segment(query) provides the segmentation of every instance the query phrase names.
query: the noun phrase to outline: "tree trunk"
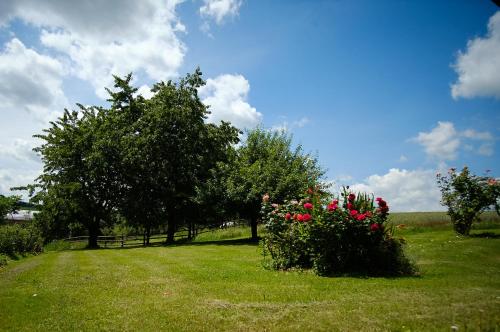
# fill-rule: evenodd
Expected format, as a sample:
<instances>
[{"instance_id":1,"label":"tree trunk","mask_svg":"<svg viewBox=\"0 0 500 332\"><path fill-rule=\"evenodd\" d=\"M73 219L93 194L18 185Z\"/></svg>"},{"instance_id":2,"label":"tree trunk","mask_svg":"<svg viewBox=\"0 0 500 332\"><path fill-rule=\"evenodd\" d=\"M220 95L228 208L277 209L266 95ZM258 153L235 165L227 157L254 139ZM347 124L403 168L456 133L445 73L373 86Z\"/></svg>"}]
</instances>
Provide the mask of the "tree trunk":
<instances>
[{"instance_id":1,"label":"tree trunk","mask_svg":"<svg viewBox=\"0 0 500 332\"><path fill-rule=\"evenodd\" d=\"M193 226L191 222L188 222L188 240L192 240L193 236Z\"/></svg>"},{"instance_id":2,"label":"tree trunk","mask_svg":"<svg viewBox=\"0 0 500 332\"><path fill-rule=\"evenodd\" d=\"M150 243L151 230L151 226L149 223L146 228L146 242L145 240L146 244L144 245L149 245Z\"/></svg>"},{"instance_id":3,"label":"tree trunk","mask_svg":"<svg viewBox=\"0 0 500 332\"><path fill-rule=\"evenodd\" d=\"M89 229L88 248L98 248L98 241L97 243L99 232L99 219L95 216L92 220L90 226L89 224Z\"/></svg>"},{"instance_id":4,"label":"tree trunk","mask_svg":"<svg viewBox=\"0 0 500 332\"><path fill-rule=\"evenodd\" d=\"M175 209L172 209L168 216L167 233L167 243L172 244L170 243L174 243L174 239L175 233L176 224L175 220L176 216L174 210Z\"/></svg>"},{"instance_id":5,"label":"tree trunk","mask_svg":"<svg viewBox=\"0 0 500 332\"><path fill-rule=\"evenodd\" d=\"M254 241L258 241L257 226L257 218L253 217L251 219L251 231L252 237L250 238Z\"/></svg>"}]
</instances>

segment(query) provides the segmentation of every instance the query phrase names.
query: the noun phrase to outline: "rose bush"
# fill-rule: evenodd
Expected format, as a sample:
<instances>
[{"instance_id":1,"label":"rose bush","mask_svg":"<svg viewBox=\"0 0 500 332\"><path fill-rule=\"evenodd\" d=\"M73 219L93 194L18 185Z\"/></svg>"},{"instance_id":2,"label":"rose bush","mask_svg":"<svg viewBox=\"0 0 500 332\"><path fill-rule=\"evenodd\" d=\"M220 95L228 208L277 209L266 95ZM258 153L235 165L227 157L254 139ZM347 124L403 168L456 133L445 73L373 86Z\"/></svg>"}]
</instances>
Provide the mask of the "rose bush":
<instances>
[{"instance_id":1,"label":"rose bush","mask_svg":"<svg viewBox=\"0 0 500 332\"><path fill-rule=\"evenodd\" d=\"M447 174L436 174L437 182L442 194L442 204L448 208L448 212L455 231L461 235L469 235L473 223L478 221L481 213L486 210L494 208L500 216L500 184L495 178L487 176L478 176L471 173L468 167L464 167L461 172L457 172L455 168L450 168Z\"/></svg>"},{"instance_id":2,"label":"rose bush","mask_svg":"<svg viewBox=\"0 0 500 332\"><path fill-rule=\"evenodd\" d=\"M381 198L374 198L366 194L354 194L345 188L339 197L334 197L318 189L309 189L302 199L286 201L280 205L270 203L269 197L263 200L262 207L263 220L268 232L263 241L264 254L272 267L278 269L303 268L313 268L318 275L331 275L347 273L400 275L414 273L414 267L403 254L403 241L392 237L392 231L386 225L389 209L387 202Z\"/></svg>"}]
</instances>

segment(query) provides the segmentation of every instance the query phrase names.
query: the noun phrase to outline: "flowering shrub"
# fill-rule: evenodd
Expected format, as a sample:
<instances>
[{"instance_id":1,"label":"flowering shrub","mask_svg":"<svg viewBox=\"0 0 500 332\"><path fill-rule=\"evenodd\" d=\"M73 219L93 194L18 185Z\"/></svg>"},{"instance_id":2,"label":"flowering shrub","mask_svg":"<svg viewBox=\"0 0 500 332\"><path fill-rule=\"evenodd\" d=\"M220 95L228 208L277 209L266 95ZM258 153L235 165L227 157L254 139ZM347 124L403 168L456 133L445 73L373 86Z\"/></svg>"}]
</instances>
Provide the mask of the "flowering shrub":
<instances>
[{"instance_id":1,"label":"flowering shrub","mask_svg":"<svg viewBox=\"0 0 500 332\"><path fill-rule=\"evenodd\" d=\"M373 199L370 195L350 193L345 187L340 197L333 198L329 195L318 190L309 189L303 199L286 201L283 205L271 204L268 199L263 201L262 208L263 220L268 231L264 239L264 254L269 255L271 266L277 269L302 268L313 268L319 275L327 275L347 273L380 274L406 274L413 273L414 269L404 255L402 249L402 242L392 237L391 230L385 226L389 210L387 202L381 198Z\"/></svg>"},{"instance_id":2,"label":"flowering shrub","mask_svg":"<svg viewBox=\"0 0 500 332\"><path fill-rule=\"evenodd\" d=\"M459 234L468 236L473 222L478 220L481 212L494 207L499 215L500 213L500 183L494 178L486 176L478 176L471 174L468 168L464 167L460 173L457 173L455 168L451 168L446 175L436 174L437 182L442 194L442 204L448 207L448 213L451 219L454 229Z\"/></svg>"}]
</instances>

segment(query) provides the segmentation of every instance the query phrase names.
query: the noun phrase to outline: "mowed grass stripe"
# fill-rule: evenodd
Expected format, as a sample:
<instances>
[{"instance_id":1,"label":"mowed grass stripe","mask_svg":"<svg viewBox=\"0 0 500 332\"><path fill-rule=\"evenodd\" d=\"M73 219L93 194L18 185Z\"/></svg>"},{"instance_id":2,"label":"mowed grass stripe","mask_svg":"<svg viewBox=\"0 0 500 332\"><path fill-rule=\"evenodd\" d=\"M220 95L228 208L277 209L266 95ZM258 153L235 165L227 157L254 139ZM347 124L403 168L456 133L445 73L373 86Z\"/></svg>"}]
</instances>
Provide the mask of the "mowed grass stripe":
<instances>
[{"instance_id":1,"label":"mowed grass stripe","mask_svg":"<svg viewBox=\"0 0 500 332\"><path fill-rule=\"evenodd\" d=\"M162 330L200 331L219 330L271 330L275 331L306 330L448 330L452 324L474 328L495 326L499 322L500 304L500 283L496 277L500 272L500 238L458 238L450 231L434 231L423 233L414 233L402 230L398 235L407 237L409 254L415 257L422 270L422 276L410 278L320 278L309 272L281 272L265 270L261 264L260 250L257 246L244 244L234 245L201 244L127 249L78 250L45 254L18 262L0 273L0 307L13 307L0 313L1 329L6 331L75 330L145 331ZM38 265L17 273L23 278L9 279L8 275L23 269L24 264L30 265L36 260ZM27 298L28 293L41 289L37 298ZM23 291L26 282L31 283L30 278L36 281Z\"/></svg>"}]
</instances>

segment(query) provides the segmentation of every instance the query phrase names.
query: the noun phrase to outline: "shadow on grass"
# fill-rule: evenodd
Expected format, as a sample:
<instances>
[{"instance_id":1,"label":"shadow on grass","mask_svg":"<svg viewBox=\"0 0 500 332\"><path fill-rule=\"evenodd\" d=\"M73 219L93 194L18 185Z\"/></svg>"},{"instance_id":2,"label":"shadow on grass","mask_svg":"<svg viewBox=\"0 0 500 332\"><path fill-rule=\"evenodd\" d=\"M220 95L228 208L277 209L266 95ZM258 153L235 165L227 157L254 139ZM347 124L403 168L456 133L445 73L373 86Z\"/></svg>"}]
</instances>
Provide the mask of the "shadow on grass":
<instances>
[{"instance_id":1,"label":"shadow on grass","mask_svg":"<svg viewBox=\"0 0 500 332\"><path fill-rule=\"evenodd\" d=\"M469 236L473 238L489 238L496 239L500 238L500 234L491 232L484 232L480 233L470 234Z\"/></svg>"},{"instance_id":2,"label":"shadow on grass","mask_svg":"<svg viewBox=\"0 0 500 332\"><path fill-rule=\"evenodd\" d=\"M259 240L254 240L250 238L243 238L239 239L228 239L194 242L186 239L178 240L173 243L167 243L163 241L159 242L153 242L146 246L141 243L125 245L124 247L118 246L102 246L95 248L84 247L72 248L66 248L55 251L67 251L65 250L74 251L99 250L121 250L142 248L153 247L169 247L192 246L217 245L225 246L244 245L251 245L258 246Z\"/></svg>"}]
</instances>

